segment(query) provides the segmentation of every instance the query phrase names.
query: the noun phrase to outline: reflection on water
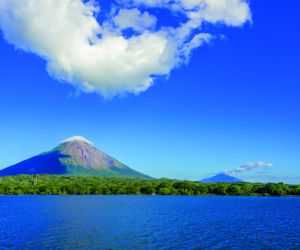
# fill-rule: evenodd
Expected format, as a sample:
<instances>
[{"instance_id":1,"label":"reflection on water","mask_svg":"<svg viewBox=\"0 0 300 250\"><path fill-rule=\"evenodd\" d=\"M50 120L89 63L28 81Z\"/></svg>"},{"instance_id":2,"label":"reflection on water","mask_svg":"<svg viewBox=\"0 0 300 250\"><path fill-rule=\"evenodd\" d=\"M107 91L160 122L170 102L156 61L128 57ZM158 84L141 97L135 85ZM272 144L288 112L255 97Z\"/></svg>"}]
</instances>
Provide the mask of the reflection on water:
<instances>
[{"instance_id":1,"label":"reflection on water","mask_svg":"<svg viewBox=\"0 0 300 250\"><path fill-rule=\"evenodd\" d=\"M42 248L75 249L81 248L86 249L191 249L197 248L204 249L268 249L300 249L300 198L294 197L276 198L272 197L199 197L177 196L0 196L0 248L25 248L38 249Z\"/></svg>"}]
</instances>

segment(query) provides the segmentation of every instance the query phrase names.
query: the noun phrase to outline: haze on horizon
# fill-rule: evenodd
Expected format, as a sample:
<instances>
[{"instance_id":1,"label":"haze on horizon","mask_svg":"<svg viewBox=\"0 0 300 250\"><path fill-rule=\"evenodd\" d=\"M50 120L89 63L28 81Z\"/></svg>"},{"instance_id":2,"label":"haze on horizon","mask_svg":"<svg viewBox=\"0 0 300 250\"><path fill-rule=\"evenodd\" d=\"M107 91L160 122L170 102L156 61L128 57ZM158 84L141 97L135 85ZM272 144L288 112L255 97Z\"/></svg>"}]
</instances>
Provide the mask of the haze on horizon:
<instances>
[{"instance_id":1,"label":"haze on horizon","mask_svg":"<svg viewBox=\"0 0 300 250\"><path fill-rule=\"evenodd\" d=\"M276 3L272 1L214 0L142 1L136 0L100 1L62 0L58 1L30 0L0 0L0 29L2 33L0 40L0 125L1 147L0 169L4 168L55 146L62 140L73 135L80 135L90 140L101 149L131 167L156 177L196 180L222 172L234 175L246 181L300 183L298 156L300 147L300 74L298 61L300 38L297 32L300 23L297 11L300 3Z\"/></svg>"}]
</instances>

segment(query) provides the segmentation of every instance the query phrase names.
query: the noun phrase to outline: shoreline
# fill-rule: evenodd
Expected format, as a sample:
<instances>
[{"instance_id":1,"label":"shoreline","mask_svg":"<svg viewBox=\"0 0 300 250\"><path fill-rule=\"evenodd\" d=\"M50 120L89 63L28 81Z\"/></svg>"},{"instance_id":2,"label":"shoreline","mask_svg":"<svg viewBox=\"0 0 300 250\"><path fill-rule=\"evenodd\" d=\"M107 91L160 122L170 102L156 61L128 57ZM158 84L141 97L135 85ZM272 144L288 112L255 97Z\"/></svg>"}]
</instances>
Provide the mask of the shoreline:
<instances>
[{"instance_id":1,"label":"shoreline","mask_svg":"<svg viewBox=\"0 0 300 250\"><path fill-rule=\"evenodd\" d=\"M12 176L0 177L0 194L5 195L151 195L157 195L162 196L166 195L199 196L300 196L300 185L292 185L281 183L269 183L265 184L261 183L248 183L244 182L234 183L206 183L182 180L164 179L130 179L110 177L88 177L70 176L48 175L20 175Z\"/></svg>"},{"instance_id":2,"label":"shoreline","mask_svg":"<svg viewBox=\"0 0 300 250\"><path fill-rule=\"evenodd\" d=\"M285 195L281 196L269 195L216 195L212 194L204 195L166 195L156 194L152 195L142 194L0 194L0 197L6 197L10 196L14 197L31 196L52 196L50 197L61 196L63 197L72 196L116 196L114 197L121 196L136 196L157 197L264 197L275 198L275 197L279 198L284 198L291 197L300 198L300 195Z\"/></svg>"}]
</instances>

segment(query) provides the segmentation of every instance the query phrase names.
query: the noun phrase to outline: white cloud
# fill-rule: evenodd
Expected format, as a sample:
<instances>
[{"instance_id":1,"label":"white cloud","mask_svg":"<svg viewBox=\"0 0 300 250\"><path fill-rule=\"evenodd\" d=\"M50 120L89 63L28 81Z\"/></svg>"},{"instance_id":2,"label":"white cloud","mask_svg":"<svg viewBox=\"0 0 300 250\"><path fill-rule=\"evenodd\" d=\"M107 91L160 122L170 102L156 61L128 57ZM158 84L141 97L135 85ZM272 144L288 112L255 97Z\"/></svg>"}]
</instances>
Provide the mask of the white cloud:
<instances>
[{"instance_id":1,"label":"white cloud","mask_svg":"<svg viewBox=\"0 0 300 250\"><path fill-rule=\"evenodd\" d=\"M212 23L222 22L228 25L237 26L243 25L246 20L251 20L251 16L250 12L249 7L245 0L124 0L119 2L125 2L132 6L137 6L141 5L145 6L163 8L169 8L177 12L183 12L184 14L192 19L196 19Z\"/></svg>"},{"instance_id":2,"label":"white cloud","mask_svg":"<svg viewBox=\"0 0 300 250\"><path fill-rule=\"evenodd\" d=\"M132 8L134 9L122 9L113 17L113 21L120 29L124 29L131 28L136 31L141 32L145 31L147 29L151 28L155 26L157 20L156 17L151 15L147 12L142 13L141 11L136 8Z\"/></svg>"},{"instance_id":3,"label":"white cloud","mask_svg":"<svg viewBox=\"0 0 300 250\"><path fill-rule=\"evenodd\" d=\"M78 141L84 142L88 144L93 145L93 143L85 138L81 136L73 136L71 137L66 139L60 142L63 143L67 143L71 142Z\"/></svg>"},{"instance_id":4,"label":"white cloud","mask_svg":"<svg viewBox=\"0 0 300 250\"><path fill-rule=\"evenodd\" d=\"M242 173L252 171L258 169L269 168L273 167L273 165L272 163L268 163L261 161L257 161L259 162L246 162L243 164L242 165L230 170L226 170L225 172L229 174L240 173Z\"/></svg>"},{"instance_id":5,"label":"white cloud","mask_svg":"<svg viewBox=\"0 0 300 250\"><path fill-rule=\"evenodd\" d=\"M68 0L0 0L0 25L5 39L19 49L39 55L47 62L47 71L54 78L74 85L79 89L86 92L97 92L105 97L109 97L127 92L132 93L139 93L146 90L150 87L157 76L168 76L173 69L183 63L187 63L192 51L211 38L214 35L201 32L201 22L222 23L232 26L240 26L250 20L250 12L248 4L242 0L120 0L119 4L112 6L111 15L106 15L94 1ZM165 8L173 12L179 12L187 17L185 22L179 21L177 26L173 27L166 26L156 27L157 17L150 12L154 8ZM101 23L97 21L97 16L107 18ZM134 31L129 36L124 30L130 28ZM150 11L142 11L138 9L141 5Z\"/></svg>"}]
</instances>

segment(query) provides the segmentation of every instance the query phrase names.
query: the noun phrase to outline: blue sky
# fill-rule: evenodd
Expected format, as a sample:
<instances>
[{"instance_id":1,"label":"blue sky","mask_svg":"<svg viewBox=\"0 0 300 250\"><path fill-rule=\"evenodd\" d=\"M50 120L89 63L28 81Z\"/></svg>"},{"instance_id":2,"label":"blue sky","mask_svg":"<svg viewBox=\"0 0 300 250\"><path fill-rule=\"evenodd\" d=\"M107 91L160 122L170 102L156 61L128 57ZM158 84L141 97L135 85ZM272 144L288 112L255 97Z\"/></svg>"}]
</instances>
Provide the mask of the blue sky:
<instances>
[{"instance_id":1,"label":"blue sky","mask_svg":"<svg viewBox=\"0 0 300 250\"><path fill-rule=\"evenodd\" d=\"M70 84L63 83L50 76L45 69L47 62L35 53L28 53L17 49L0 37L0 137L0 169L52 148L65 138L75 135L81 135L92 141L97 147L135 169L155 177L165 177L181 179L197 180L225 170L233 169L246 163L262 161L268 163L272 163L273 167L259 168L235 175L249 181L268 181L294 183L300 183L299 164L300 136L300 72L299 67L300 43L298 10L300 3L290 0L283 3L269 0L262 1L252 0L250 4L253 24L247 22L241 27L205 24L204 30L218 35L209 42L193 50L188 64L174 67L168 77L158 77L152 86L136 94L129 93L107 98L100 93L86 93L86 89L80 90ZM172 23L174 17L164 17L161 13L157 15L161 23ZM107 0L105 6L111 6Z\"/></svg>"}]
</instances>

